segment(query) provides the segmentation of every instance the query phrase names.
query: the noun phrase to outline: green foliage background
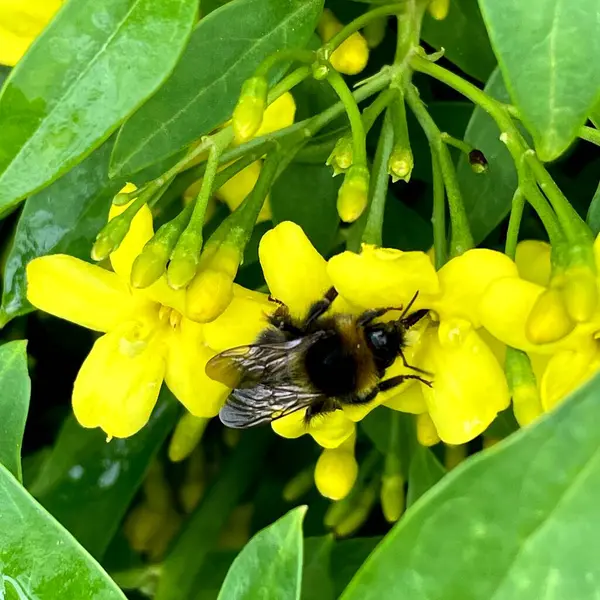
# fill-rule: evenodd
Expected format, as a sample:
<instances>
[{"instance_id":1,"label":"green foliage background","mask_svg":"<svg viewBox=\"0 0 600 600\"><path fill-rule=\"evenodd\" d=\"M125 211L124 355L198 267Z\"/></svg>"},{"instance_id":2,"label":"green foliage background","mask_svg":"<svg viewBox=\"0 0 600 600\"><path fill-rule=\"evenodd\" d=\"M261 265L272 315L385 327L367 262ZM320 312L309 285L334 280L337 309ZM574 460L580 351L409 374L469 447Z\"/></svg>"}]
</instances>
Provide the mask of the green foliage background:
<instances>
[{"instance_id":1,"label":"green foliage background","mask_svg":"<svg viewBox=\"0 0 600 600\"><path fill-rule=\"evenodd\" d=\"M293 475L315 463L317 449L308 439L282 440L264 430L245 433L233 449L224 442L221 426L211 422L202 443L213 467L206 493L173 542L158 571L130 548L121 530L124 517L139 501L141 485L153 459L166 462L165 444L182 410L165 388L148 426L133 438L106 443L101 432L81 429L69 412L72 380L93 342L93 334L47 316L34 314L25 296L25 265L34 257L61 252L89 260L90 247L107 214L111 199L127 180L140 185L170 168L186 146L229 118L243 82L266 56L280 49L318 43L311 37L323 4L320 0L204 0L197 23L197 0L70 0L6 81L0 96L0 204L3 265L0 364L0 598L42 600L140 598L139 588L150 589L158 600L258 599L347 600L381 598L484 600L598 597L600 464L598 432L600 376L579 390L563 406L528 429L514 433L511 418L503 414L493 426L504 442L484 452L478 439L468 449L473 456L448 475L440 462L441 453L417 445L412 420L402 417L402 454L409 510L391 530L377 506L352 539L335 540L322 525L328 502L312 490L300 498L309 510L284 502L281 491ZM600 0L561 3L550 0L452 0L444 22L426 17L421 37L427 50L446 49L440 63L504 101L512 100L555 180L597 234L600 229L599 148L574 139L587 118L600 122ZM516 177L514 165L491 117L436 81L415 74L414 81L440 129L484 151L490 166L485 176L474 174L463 154L454 156L475 242L501 250ZM270 193L273 221L256 228L237 281L253 289L263 285L256 247L263 231L284 220L299 222L320 252L328 257L356 238L360 225L341 226L334 206L339 185L324 162L346 121L340 118L289 165ZM383 233L385 247L428 250L431 246L432 184L428 143L415 122L408 122L416 165L410 182L389 186ZM361 423L357 457L388 452L390 418L381 407ZM250 532L257 533L244 548L219 548L219 536L235 508L244 502L254 506ZM329 88L310 80L294 89L299 121L335 103ZM173 218L192 173L179 175L156 209L158 222ZM362 79L378 72L393 57L395 26L390 18L384 43L374 50ZM370 7L365 3L329 0L325 3L346 23ZM545 232L534 213L526 209L521 237L544 239ZM175 488L184 476L181 467L169 466L168 480ZM372 158L380 128L378 123L367 140ZM228 213L222 206L206 228L213 229ZM94 26L100 10L108 17L103 29ZM57 61L49 49L64 48ZM288 67L272 73L278 81Z\"/></svg>"}]
</instances>

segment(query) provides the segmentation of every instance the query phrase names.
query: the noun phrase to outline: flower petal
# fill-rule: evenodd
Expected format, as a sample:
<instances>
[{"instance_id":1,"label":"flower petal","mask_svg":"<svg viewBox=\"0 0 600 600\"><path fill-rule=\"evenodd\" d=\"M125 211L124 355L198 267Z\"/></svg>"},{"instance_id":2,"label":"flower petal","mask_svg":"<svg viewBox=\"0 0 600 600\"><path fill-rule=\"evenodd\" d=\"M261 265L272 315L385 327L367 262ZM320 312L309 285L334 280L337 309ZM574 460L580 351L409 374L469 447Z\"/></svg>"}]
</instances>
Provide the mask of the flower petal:
<instances>
[{"instance_id":1,"label":"flower petal","mask_svg":"<svg viewBox=\"0 0 600 600\"><path fill-rule=\"evenodd\" d=\"M116 274L68 255L51 255L34 259L27 266L27 298L38 309L96 331L110 331L141 309L147 308L149 304L141 295L134 292L118 278Z\"/></svg>"},{"instance_id":2,"label":"flower petal","mask_svg":"<svg viewBox=\"0 0 600 600\"><path fill-rule=\"evenodd\" d=\"M385 406L394 410L407 413L420 414L427 412L427 405L423 395L422 384L418 382L413 382L403 390L384 401Z\"/></svg>"},{"instance_id":3,"label":"flower petal","mask_svg":"<svg viewBox=\"0 0 600 600\"><path fill-rule=\"evenodd\" d=\"M364 308L387 306L400 307L406 305L418 290L419 296L413 308L429 307L432 296L438 295L440 290L436 272L427 254L420 252L403 252L395 249L379 248L369 245L363 245L362 253L358 254L347 251L333 257L328 261L327 270L333 284L342 296L349 301Z\"/></svg>"},{"instance_id":4,"label":"flower petal","mask_svg":"<svg viewBox=\"0 0 600 600\"><path fill-rule=\"evenodd\" d=\"M541 354L551 354L562 349L575 349L598 328L598 323L589 322L577 325L572 332L557 342L542 344L533 344L526 335L526 325L530 314L539 296L544 292L545 288L516 277L508 277L493 282L484 293L479 304L478 312L482 325L496 338L508 345L530 353Z\"/></svg>"},{"instance_id":5,"label":"flower petal","mask_svg":"<svg viewBox=\"0 0 600 600\"><path fill-rule=\"evenodd\" d=\"M272 296L287 305L293 317L298 318L304 317L310 307L317 301L321 299L332 284L327 274L327 265L325 260L315 249L300 227L294 223L285 221L263 235L259 247L259 256L266 281Z\"/></svg>"},{"instance_id":6,"label":"flower petal","mask_svg":"<svg viewBox=\"0 0 600 600\"><path fill-rule=\"evenodd\" d=\"M286 438L295 439L307 433L311 435L319 445L325 448L337 448L355 432L355 423L347 418L342 410L336 410L313 419L308 426L304 422L306 410L299 410L284 417L274 420L271 425L273 430L279 435Z\"/></svg>"},{"instance_id":7,"label":"flower petal","mask_svg":"<svg viewBox=\"0 0 600 600\"><path fill-rule=\"evenodd\" d=\"M254 137L259 137L290 126L294 123L294 119L296 110L296 105L293 97L290 92L285 92L267 107L264 113L261 125Z\"/></svg>"},{"instance_id":8,"label":"flower petal","mask_svg":"<svg viewBox=\"0 0 600 600\"><path fill-rule=\"evenodd\" d=\"M153 219L151 211L147 204L144 204L133 219L129 231L115 252L110 255L110 261L115 272L128 284L130 283L131 268L135 259L141 252L145 244L151 239L154 234L153 225ZM111 205L109 216L109 221L124 212L131 202L121 206ZM129 192L134 191L135 187L129 184L123 188L122 192Z\"/></svg>"},{"instance_id":9,"label":"flower petal","mask_svg":"<svg viewBox=\"0 0 600 600\"><path fill-rule=\"evenodd\" d=\"M517 244L515 261L517 266L520 277L528 281L544 287L548 286L551 274L551 246L546 242L535 240L523 240Z\"/></svg>"},{"instance_id":10,"label":"flower petal","mask_svg":"<svg viewBox=\"0 0 600 600\"><path fill-rule=\"evenodd\" d=\"M487 287L494 281L501 278L518 276L517 268L514 262L504 254L488 249L474 249L452 259L441 268L438 273L442 294L442 298L431 306L440 314L440 319L459 318L468 320L476 327L480 326L477 309L481 296Z\"/></svg>"},{"instance_id":11,"label":"flower petal","mask_svg":"<svg viewBox=\"0 0 600 600\"><path fill-rule=\"evenodd\" d=\"M430 328L425 335L423 354L423 367L434 374L432 388L422 386L422 391L428 406L428 411L442 440L449 444L462 444L471 440L484 431L500 411L508 407L510 399L508 388L503 370L490 350L467 321L456 319L446 321L442 321L438 329Z\"/></svg>"},{"instance_id":12,"label":"flower petal","mask_svg":"<svg viewBox=\"0 0 600 600\"><path fill-rule=\"evenodd\" d=\"M224 385L209 378L205 371L206 363L216 354L204 344L202 336L202 325L183 318L178 328L172 332L168 340L169 348L165 380L170 390L191 414L197 417L212 417L217 415L231 390Z\"/></svg>"},{"instance_id":13,"label":"flower petal","mask_svg":"<svg viewBox=\"0 0 600 600\"><path fill-rule=\"evenodd\" d=\"M111 437L123 438L135 434L147 423L159 394L165 371L165 350L163 339L152 330L157 323L147 320L143 321L131 321L98 339L83 364L76 379L73 392L73 409L76 417L82 426L90 428L100 427Z\"/></svg>"},{"instance_id":14,"label":"flower petal","mask_svg":"<svg viewBox=\"0 0 600 600\"><path fill-rule=\"evenodd\" d=\"M265 294L246 289L234 283L234 298L224 312L212 322L203 324L204 339L206 344L213 350L219 352L230 348L255 342L259 334L268 326L267 315L277 308L276 304L269 301Z\"/></svg>"}]
</instances>

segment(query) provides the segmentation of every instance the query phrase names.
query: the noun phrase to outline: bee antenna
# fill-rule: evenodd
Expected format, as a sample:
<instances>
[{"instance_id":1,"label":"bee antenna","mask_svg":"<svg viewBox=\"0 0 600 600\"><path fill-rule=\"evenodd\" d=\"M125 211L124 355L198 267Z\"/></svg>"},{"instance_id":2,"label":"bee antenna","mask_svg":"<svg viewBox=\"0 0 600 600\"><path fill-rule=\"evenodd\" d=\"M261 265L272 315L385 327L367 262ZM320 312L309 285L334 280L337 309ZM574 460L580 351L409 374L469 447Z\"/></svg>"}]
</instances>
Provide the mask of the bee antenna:
<instances>
[{"instance_id":1,"label":"bee antenna","mask_svg":"<svg viewBox=\"0 0 600 600\"><path fill-rule=\"evenodd\" d=\"M417 290L410 301L406 307L403 311L399 319L401 321L402 321L409 311L416 300L419 294L419 291Z\"/></svg>"}]
</instances>

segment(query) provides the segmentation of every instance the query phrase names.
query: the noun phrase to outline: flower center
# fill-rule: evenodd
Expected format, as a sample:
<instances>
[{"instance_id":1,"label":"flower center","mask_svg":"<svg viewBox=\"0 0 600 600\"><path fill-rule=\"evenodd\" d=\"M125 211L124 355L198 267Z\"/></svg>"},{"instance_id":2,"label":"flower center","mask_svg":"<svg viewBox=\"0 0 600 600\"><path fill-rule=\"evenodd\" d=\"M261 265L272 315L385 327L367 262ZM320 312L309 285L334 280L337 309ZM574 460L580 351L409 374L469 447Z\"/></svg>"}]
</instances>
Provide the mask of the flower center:
<instances>
[{"instance_id":1,"label":"flower center","mask_svg":"<svg viewBox=\"0 0 600 600\"><path fill-rule=\"evenodd\" d=\"M174 330L178 329L181 323L182 317L181 313L165 305L161 305L159 312L159 320L162 324L167 325L167 324Z\"/></svg>"}]
</instances>

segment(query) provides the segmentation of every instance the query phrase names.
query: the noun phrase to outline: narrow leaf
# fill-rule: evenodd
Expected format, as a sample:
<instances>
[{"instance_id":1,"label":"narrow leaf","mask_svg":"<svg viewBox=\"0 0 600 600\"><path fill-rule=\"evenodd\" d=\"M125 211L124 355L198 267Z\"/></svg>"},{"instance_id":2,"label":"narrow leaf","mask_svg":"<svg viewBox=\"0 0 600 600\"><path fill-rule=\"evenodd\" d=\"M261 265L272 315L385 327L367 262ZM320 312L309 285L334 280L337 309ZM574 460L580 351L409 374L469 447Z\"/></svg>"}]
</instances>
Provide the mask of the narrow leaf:
<instances>
[{"instance_id":1,"label":"narrow leaf","mask_svg":"<svg viewBox=\"0 0 600 600\"><path fill-rule=\"evenodd\" d=\"M108 444L102 431L82 428L73 417L68 418L51 452L30 489L32 493L48 511L64 525L93 556L100 559L103 555L142 482L147 469L173 426L178 414L178 404L164 386L159 401L148 423L138 434L126 439L114 439Z\"/></svg>"},{"instance_id":2,"label":"narrow leaf","mask_svg":"<svg viewBox=\"0 0 600 600\"><path fill-rule=\"evenodd\" d=\"M600 54L600 0L580 0L573 2L558 0L504 0L478 0L498 60L512 98L534 138L536 148L542 161L550 161L562 154L576 137L577 133L600 98L600 61L593 59Z\"/></svg>"},{"instance_id":3,"label":"narrow leaf","mask_svg":"<svg viewBox=\"0 0 600 600\"><path fill-rule=\"evenodd\" d=\"M486 112L479 108L475 108L466 130L464 139L474 147L482 151L488 162L488 170L484 173L478 174L474 173L465 155L460 157L457 169L457 173L472 233L476 244L480 243L506 216L510 210L513 195L517 185L517 178L515 165L507 148L499 139L500 134L497 124ZM485 86L486 93L501 101L508 101L508 95L499 70L495 70Z\"/></svg>"},{"instance_id":4,"label":"narrow leaf","mask_svg":"<svg viewBox=\"0 0 600 600\"><path fill-rule=\"evenodd\" d=\"M598 374L554 411L488 450L466 461L454 470L430 493L414 505L385 538L353 579L342 596L343 600L396 599L396 589L412 600L443 598L478 600L529 600L533 598L596 598L598 589L597 558L600 551L600 522L598 518L598 490L600 486L600 440L598 433L600 378Z\"/></svg>"},{"instance_id":5,"label":"narrow leaf","mask_svg":"<svg viewBox=\"0 0 600 600\"><path fill-rule=\"evenodd\" d=\"M219 600L251 600L270 597L280 600L298 600L300 595L303 554L302 523L307 508L303 506L294 509L277 521L254 536L235 559L229 571L219 594Z\"/></svg>"},{"instance_id":6,"label":"narrow leaf","mask_svg":"<svg viewBox=\"0 0 600 600\"><path fill-rule=\"evenodd\" d=\"M5 468L0 464L0 598L15 599L36 599L51 600L66 599L125 600L124 595L101 568L63 527L58 523L37 503Z\"/></svg>"},{"instance_id":7,"label":"narrow leaf","mask_svg":"<svg viewBox=\"0 0 600 600\"><path fill-rule=\"evenodd\" d=\"M26 341L13 341L0 346L0 462L20 481L22 480L21 459L21 449L25 424L29 408L30 390L30 380L27 369Z\"/></svg>"},{"instance_id":8,"label":"narrow leaf","mask_svg":"<svg viewBox=\"0 0 600 600\"><path fill-rule=\"evenodd\" d=\"M251 75L263 59L280 49L303 47L310 38L322 9L323 0L233 0L199 21L179 64L165 86L125 123L119 135L112 157L111 175L134 173L147 166L174 153L228 119L235 105L243 81Z\"/></svg>"},{"instance_id":9,"label":"narrow leaf","mask_svg":"<svg viewBox=\"0 0 600 600\"><path fill-rule=\"evenodd\" d=\"M600 232L600 182L589 206L586 220L594 236L598 235Z\"/></svg>"},{"instance_id":10,"label":"narrow leaf","mask_svg":"<svg viewBox=\"0 0 600 600\"><path fill-rule=\"evenodd\" d=\"M333 583L331 575L331 554L334 547L334 540L333 535L329 534L321 537L307 538L304 541L304 554L302 580L301 600L335 600L335 596Z\"/></svg>"},{"instance_id":11,"label":"narrow leaf","mask_svg":"<svg viewBox=\"0 0 600 600\"><path fill-rule=\"evenodd\" d=\"M0 97L0 211L5 211L27 195L48 184L76 163L109 136L121 122L158 88L173 68L191 31L197 10L197 0L106 0L100 3L95 0L69 0L7 78Z\"/></svg>"}]
</instances>

